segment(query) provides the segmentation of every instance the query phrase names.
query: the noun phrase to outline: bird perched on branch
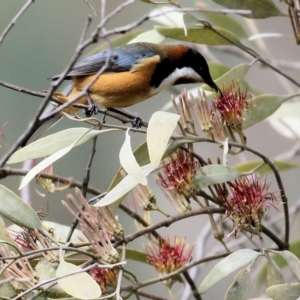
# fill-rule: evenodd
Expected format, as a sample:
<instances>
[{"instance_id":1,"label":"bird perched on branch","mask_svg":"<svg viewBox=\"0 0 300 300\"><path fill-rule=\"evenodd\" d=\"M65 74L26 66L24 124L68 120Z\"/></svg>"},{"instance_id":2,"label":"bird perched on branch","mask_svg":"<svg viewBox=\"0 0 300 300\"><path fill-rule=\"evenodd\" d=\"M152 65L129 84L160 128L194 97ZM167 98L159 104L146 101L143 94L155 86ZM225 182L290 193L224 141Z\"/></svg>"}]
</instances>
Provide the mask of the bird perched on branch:
<instances>
[{"instance_id":1,"label":"bird perched on branch","mask_svg":"<svg viewBox=\"0 0 300 300\"><path fill-rule=\"evenodd\" d=\"M79 103L100 104L106 108L124 108L143 101L168 88L175 85L182 84L203 82L210 86L215 91L220 92L219 88L212 80L206 60L199 52L189 47L182 45L161 45L149 43L135 43L103 51L91 56L76 64L74 66L67 75L65 79L72 79L72 89L65 99L59 99L64 102L74 100L91 83L84 96L80 97L76 102ZM91 114L94 108L92 107L86 114ZM53 80L59 79L59 75L52 77ZM106 65L100 75L96 74Z\"/></svg>"},{"instance_id":2,"label":"bird perched on branch","mask_svg":"<svg viewBox=\"0 0 300 300\"><path fill-rule=\"evenodd\" d=\"M222 94L217 85L212 80L206 60L198 51L184 45L161 45L149 43L135 43L103 51L89 57L78 63L70 70L65 79L72 80L72 87L70 91L66 96L60 93L53 93L62 103L74 100L84 91L83 96L79 97L76 103L90 104L90 108L85 111L88 116L97 110L95 104L99 104L106 108L116 111L115 108L124 108L143 101L168 88L175 85L202 82L207 84L214 90ZM52 120L46 121L29 140L32 141L36 139L55 122L61 117L56 115ZM131 118L133 117L117 110L117 112ZM65 112L75 111L77 110L73 107ZM61 75L55 75L52 80L58 79Z\"/></svg>"}]
</instances>

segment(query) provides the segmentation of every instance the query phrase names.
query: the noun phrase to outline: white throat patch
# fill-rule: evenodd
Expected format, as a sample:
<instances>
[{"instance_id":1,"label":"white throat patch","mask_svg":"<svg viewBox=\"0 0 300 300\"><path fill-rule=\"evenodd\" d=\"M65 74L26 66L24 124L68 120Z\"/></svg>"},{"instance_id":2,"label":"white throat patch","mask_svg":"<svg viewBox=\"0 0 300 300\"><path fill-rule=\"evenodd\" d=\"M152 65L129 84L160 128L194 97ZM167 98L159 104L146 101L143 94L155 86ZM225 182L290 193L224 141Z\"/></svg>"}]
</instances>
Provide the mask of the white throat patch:
<instances>
[{"instance_id":1,"label":"white throat patch","mask_svg":"<svg viewBox=\"0 0 300 300\"><path fill-rule=\"evenodd\" d=\"M180 69L176 68L174 72L170 74L167 78L165 78L157 88L152 88L151 94L154 95L174 85L174 83L180 79L181 78L189 78L194 80L198 82L204 82L201 76L193 69L189 67L185 67Z\"/></svg>"}]
</instances>

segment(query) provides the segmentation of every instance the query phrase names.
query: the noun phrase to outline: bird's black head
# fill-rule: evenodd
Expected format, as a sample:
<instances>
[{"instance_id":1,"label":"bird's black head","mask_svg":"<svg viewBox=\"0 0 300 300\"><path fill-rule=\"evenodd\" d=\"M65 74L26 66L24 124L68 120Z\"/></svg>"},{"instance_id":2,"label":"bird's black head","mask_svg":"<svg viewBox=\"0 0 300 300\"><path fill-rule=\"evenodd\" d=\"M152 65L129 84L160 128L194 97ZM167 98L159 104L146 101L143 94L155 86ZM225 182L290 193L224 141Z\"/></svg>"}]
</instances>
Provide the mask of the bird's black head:
<instances>
[{"instance_id":1,"label":"bird's black head","mask_svg":"<svg viewBox=\"0 0 300 300\"><path fill-rule=\"evenodd\" d=\"M214 90L222 95L222 92L212 79L210 73L208 65L205 59L199 52L194 49L190 48L188 48L188 50L183 56L180 60L180 63L181 67L189 67L193 69L203 80L203 82L207 84L209 86Z\"/></svg>"},{"instance_id":2,"label":"bird's black head","mask_svg":"<svg viewBox=\"0 0 300 300\"><path fill-rule=\"evenodd\" d=\"M176 85L190 83L194 83L203 82L210 86L214 90L222 94L220 90L217 86L212 79L210 74L208 65L204 57L197 51L191 48L181 45L160 45L160 47L163 51L164 55L162 58L161 62L157 65L150 82L150 86L155 89L163 86L166 88L171 85Z\"/></svg>"}]
</instances>

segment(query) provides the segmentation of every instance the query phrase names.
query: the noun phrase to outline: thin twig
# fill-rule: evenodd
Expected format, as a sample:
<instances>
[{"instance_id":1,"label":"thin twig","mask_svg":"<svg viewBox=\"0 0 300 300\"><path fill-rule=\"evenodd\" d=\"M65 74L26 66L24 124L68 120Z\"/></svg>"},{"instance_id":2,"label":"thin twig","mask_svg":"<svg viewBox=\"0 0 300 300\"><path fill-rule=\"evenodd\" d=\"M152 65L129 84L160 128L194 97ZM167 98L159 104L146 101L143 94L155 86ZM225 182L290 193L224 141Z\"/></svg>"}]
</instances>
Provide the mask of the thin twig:
<instances>
[{"instance_id":1,"label":"thin twig","mask_svg":"<svg viewBox=\"0 0 300 300\"><path fill-rule=\"evenodd\" d=\"M5 37L6 37L10 30L11 30L18 20L23 14L35 1L36 0L28 0L18 13L15 16L5 29L1 36L0 37L0 47L3 42Z\"/></svg>"}]
</instances>

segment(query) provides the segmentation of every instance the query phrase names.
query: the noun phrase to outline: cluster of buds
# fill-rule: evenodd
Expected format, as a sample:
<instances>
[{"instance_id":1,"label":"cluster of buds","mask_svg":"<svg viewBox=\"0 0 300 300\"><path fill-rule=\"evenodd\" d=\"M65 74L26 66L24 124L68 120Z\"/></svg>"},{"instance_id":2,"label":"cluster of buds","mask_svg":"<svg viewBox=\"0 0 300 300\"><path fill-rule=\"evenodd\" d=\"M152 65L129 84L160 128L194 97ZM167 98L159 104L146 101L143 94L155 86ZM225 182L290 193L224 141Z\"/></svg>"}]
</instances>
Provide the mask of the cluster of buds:
<instances>
[{"instance_id":1,"label":"cluster of buds","mask_svg":"<svg viewBox=\"0 0 300 300\"><path fill-rule=\"evenodd\" d=\"M111 241L114 236L124 236L124 229L113 214L108 206L102 207L94 207L89 204L77 187L75 191L82 204L82 207L78 204L73 196L69 194L67 197L69 201L75 208L76 212L71 209L68 204L64 201L62 203L78 221L83 233L91 245L91 248L95 254L99 255L101 263L113 263L119 260L119 253L113 246Z\"/></svg>"},{"instance_id":2,"label":"cluster of buds","mask_svg":"<svg viewBox=\"0 0 300 300\"><path fill-rule=\"evenodd\" d=\"M195 131L189 110L188 103L192 108L196 115L202 131L211 139L223 141L228 137L235 142L237 141L235 135L236 133L240 137L241 143L246 144L246 138L242 131L243 111L248 111L248 100L250 96L247 91L243 92L238 84L233 82L228 86L224 84L221 87L222 94L216 95L211 105L208 104L205 94L203 90L198 90L199 102L196 102L192 95L188 94L185 91L178 97L181 108L181 114L173 98L172 100L173 105L176 112L182 115L181 121L181 126L186 132L197 135ZM231 154L235 154L232 150Z\"/></svg>"},{"instance_id":3,"label":"cluster of buds","mask_svg":"<svg viewBox=\"0 0 300 300\"><path fill-rule=\"evenodd\" d=\"M261 219L270 207L275 207L279 204L275 195L269 190L270 184L266 184L266 179L261 185L258 181L257 177L253 175L247 177L245 176L237 178L234 183L230 184L230 192L226 189L225 185L217 187L217 193L221 200L222 204L226 209L226 218L227 218L233 221L235 237L243 229L248 231L252 234L259 234L261 227Z\"/></svg>"},{"instance_id":4,"label":"cluster of buds","mask_svg":"<svg viewBox=\"0 0 300 300\"><path fill-rule=\"evenodd\" d=\"M194 247L187 244L186 239L184 238L175 237L174 245L171 244L169 235L164 239L160 239L158 246L150 246L146 248L147 256L147 262L153 266L158 271L161 276L171 273L179 269L191 261L192 257L192 252Z\"/></svg>"},{"instance_id":5,"label":"cluster of buds","mask_svg":"<svg viewBox=\"0 0 300 300\"><path fill-rule=\"evenodd\" d=\"M16 260L10 259L0 260L0 267L3 272L4 277L8 280L5 280L10 283L17 292L21 292L33 287L38 283L38 277L36 273L32 267L29 261L25 256ZM0 247L0 256L4 258L7 257L15 257L16 253L9 249L8 245L4 244L4 245ZM21 248L19 251L21 252Z\"/></svg>"},{"instance_id":6,"label":"cluster of buds","mask_svg":"<svg viewBox=\"0 0 300 300\"><path fill-rule=\"evenodd\" d=\"M158 175L159 186L161 186L164 193L169 200L174 204L176 209L180 212L186 211L190 209L190 205L187 199L191 197L195 194L195 187L194 183L193 178L199 168L199 163L191 154L179 149L169 157L167 162L163 161L162 164L162 171L157 173Z\"/></svg>"}]
</instances>

